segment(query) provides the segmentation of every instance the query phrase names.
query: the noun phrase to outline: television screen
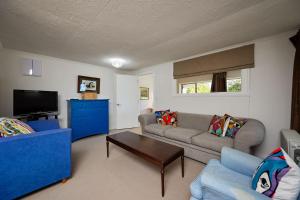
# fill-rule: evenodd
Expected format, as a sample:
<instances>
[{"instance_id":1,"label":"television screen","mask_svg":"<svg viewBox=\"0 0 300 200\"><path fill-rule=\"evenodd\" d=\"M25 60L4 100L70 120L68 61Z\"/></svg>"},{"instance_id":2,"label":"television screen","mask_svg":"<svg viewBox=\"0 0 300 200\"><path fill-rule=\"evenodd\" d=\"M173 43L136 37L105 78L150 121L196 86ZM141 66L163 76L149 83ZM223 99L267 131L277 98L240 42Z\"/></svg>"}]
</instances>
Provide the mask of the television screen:
<instances>
[{"instance_id":1,"label":"television screen","mask_svg":"<svg viewBox=\"0 0 300 200\"><path fill-rule=\"evenodd\" d=\"M58 110L58 95L57 91L46 91L26 90L14 90L13 95L13 113L15 116L18 115L35 113L40 112L57 112Z\"/></svg>"}]
</instances>

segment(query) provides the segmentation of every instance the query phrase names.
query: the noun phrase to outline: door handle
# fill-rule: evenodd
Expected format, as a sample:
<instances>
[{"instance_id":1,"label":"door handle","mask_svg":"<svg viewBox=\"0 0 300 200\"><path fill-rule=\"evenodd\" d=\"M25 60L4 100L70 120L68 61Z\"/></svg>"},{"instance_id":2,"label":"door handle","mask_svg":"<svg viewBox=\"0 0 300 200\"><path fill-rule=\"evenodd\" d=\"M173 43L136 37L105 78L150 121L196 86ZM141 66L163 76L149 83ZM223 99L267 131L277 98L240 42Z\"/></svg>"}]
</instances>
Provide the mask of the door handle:
<instances>
[{"instance_id":1,"label":"door handle","mask_svg":"<svg viewBox=\"0 0 300 200\"><path fill-rule=\"evenodd\" d=\"M117 104L115 105L120 106L122 104Z\"/></svg>"}]
</instances>

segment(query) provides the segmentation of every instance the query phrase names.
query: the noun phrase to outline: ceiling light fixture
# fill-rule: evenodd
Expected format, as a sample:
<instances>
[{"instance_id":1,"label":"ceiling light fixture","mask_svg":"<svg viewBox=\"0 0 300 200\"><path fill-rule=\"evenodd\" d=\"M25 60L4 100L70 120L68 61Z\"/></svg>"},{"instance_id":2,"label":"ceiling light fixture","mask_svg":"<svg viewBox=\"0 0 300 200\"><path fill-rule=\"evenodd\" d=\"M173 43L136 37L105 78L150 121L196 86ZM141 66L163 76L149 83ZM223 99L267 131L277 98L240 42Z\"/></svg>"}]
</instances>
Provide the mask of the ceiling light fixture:
<instances>
[{"instance_id":1,"label":"ceiling light fixture","mask_svg":"<svg viewBox=\"0 0 300 200\"><path fill-rule=\"evenodd\" d=\"M119 68L123 66L125 62L126 61L120 58L115 58L111 59L111 61L112 66L116 67L114 68Z\"/></svg>"}]
</instances>

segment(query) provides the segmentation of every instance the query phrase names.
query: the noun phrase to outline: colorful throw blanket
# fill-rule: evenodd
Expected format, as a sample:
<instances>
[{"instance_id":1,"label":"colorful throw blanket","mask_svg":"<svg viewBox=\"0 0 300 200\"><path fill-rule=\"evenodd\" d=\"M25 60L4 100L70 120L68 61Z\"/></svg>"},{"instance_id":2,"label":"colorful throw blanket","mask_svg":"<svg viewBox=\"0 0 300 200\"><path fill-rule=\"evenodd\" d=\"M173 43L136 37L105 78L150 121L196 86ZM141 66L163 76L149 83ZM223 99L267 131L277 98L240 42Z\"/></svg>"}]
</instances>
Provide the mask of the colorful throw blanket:
<instances>
[{"instance_id":1,"label":"colorful throw blanket","mask_svg":"<svg viewBox=\"0 0 300 200\"><path fill-rule=\"evenodd\" d=\"M34 132L34 131L30 126L25 123L21 121L16 119L6 118L0 118L0 137L7 137L14 136L22 134L29 134Z\"/></svg>"}]
</instances>

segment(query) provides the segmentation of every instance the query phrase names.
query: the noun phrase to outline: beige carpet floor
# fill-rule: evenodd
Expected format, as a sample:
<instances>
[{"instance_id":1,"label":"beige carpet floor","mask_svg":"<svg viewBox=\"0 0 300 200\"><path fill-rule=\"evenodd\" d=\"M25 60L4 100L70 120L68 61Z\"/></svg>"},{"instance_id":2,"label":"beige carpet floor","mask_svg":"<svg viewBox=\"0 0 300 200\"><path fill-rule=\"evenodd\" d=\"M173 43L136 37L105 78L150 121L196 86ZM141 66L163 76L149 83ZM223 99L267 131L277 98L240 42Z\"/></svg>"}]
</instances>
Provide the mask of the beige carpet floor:
<instances>
[{"instance_id":1,"label":"beige carpet floor","mask_svg":"<svg viewBox=\"0 0 300 200\"><path fill-rule=\"evenodd\" d=\"M173 200L184 200L189 199L190 195L189 189L189 185L202 169L205 165L191 159L185 158L185 177L181 178L180 158L166 168L165 177L165 197L161 198L161 192L160 173L159 168L128 152L112 144L110 146L110 157L106 159L106 152L105 135L101 136L94 136L83 139L73 143L72 148L72 178L65 183L58 183L50 186L24 197L24 199L31 200L61 200L78 199L92 200L96 199L111 200L154 200L158 199ZM140 129L132 129L135 133L140 133ZM112 134L118 132L113 130Z\"/></svg>"}]
</instances>

